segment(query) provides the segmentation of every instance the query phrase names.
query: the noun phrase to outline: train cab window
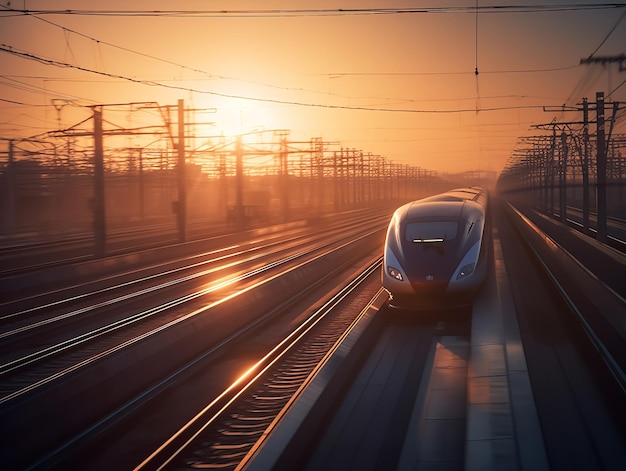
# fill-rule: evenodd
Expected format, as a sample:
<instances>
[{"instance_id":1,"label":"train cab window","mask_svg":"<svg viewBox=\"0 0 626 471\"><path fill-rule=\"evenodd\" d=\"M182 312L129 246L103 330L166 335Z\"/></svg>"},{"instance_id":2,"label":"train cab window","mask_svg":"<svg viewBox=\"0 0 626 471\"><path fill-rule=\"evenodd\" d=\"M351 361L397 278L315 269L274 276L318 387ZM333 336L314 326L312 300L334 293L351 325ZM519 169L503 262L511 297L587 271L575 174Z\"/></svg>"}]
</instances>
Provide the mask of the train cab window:
<instances>
[{"instance_id":1,"label":"train cab window","mask_svg":"<svg viewBox=\"0 0 626 471\"><path fill-rule=\"evenodd\" d=\"M458 229L458 223L455 221L420 221L416 222L410 222L406 224L405 237L407 241L417 243L442 242L456 238Z\"/></svg>"}]
</instances>

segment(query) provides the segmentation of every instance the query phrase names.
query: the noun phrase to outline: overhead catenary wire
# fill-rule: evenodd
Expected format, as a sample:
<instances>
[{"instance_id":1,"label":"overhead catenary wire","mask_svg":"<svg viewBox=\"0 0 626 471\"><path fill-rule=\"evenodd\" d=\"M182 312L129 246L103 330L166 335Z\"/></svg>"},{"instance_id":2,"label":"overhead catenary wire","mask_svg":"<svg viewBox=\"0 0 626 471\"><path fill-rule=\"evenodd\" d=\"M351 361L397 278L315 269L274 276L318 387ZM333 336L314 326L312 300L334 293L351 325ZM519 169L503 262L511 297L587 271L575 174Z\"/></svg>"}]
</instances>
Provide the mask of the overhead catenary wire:
<instances>
[{"instance_id":1,"label":"overhead catenary wire","mask_svg":"<svg viewBox=\"0 0 626 471\"><path fill-rule=\"evenodd\" d=\"M299 91L303 91L311 93L323 93L315 90L308 90L301 88L296 88L281 86L245 79L215 74L195 67L192 67L148 54L93 37L84 33L63 26L34 14L28 14L28 16L60 29L66 34L71 33L83 38L91 41L99 46L103 45L142 57L170 65L189 71L206 75L211 79L216 79L229 80L283 90ZM66 35L66 43L69 48L69 43ZM6 6L0 5L1 8L9 9Z\"/></svg>"},{"instance_id":2,"label":"overhead catenary wire","mask_svg":"<svg viewBox=\"0 0 626 471\"><path fill-rule=\"evenodd\" d=\"M589 56L590 58L593 57L606 42L615 31L626 15L626 10L624 10L624 11L610 30L598 46Z\"/></svg>"},{"instance_id":3,"label":"overhead catenary wire","mask_svg":"<svg viewBox=\"0 0 626 471\"><path fill-rule=\"evenodd\" d=\"M479 83L478 54L478 39L479 35L478 20L478 14L479 10L478 5L478 0L476 0L475 25L475 69L474 74L475 72L476 88L476 114L480 111L481 106L480 99Z\"/></svg>"},{"instance_id":4,"label":"overhead catenary wire","mask_svg":"<svg viewBox=\"0 0 626 471\"><path fill-rule=\"evenodd\" d=\"M480 7L463 6L417 7L359 8L303 9L258 9L206 10L164 10L68 9L13 9L6 7L6 13L0 16L33 15L107 16L154 17L237 17L254 18L277 17L320 16L349 16L450 13L473 13L477 8L483 13L512 13L559 12L616 9L626 8L626 2L608 2L606 3L594 3L534 4L489 5Z\"/></svg>"},{"instance_id":5,"label":"overhead catenary wire","mask_svg":"<svg viewBox=\"0 0 626 471\"><path fill-rule=\"evenodd\" d=\"M603 71L597 68L593 68L592 71L588 72L580 78L574 89L567 99L567 104L572 104L573 97L585 94L585 90L589 88L590 84L595 82L602 72ZM588 57L588 59L593 58L606 42L613 34L626 16L626 9L621 15L607 33L600 43ZM611 97L612 94L625 84L626 80L608 93L607 98ZM595 78L591 77L595 74Z\"/></svg>"},{"instance_id":6,"label":"overhead catenary wire","mask_svg":"<svg viewBox=\"0 0 626 471\"><path fill-rule=\"evenodd\" d=\"M182 69L206 75L211 79L220 79L237 81L284 90L297 91L312 93L322 93L326 95L337 96L344 98L354 98L332 93L273 85L244 79L213 74L209 72L193 67L191 67L128 48L111 43L63 26L33 14L29 15L36 19L63 30L69 48L69 42L66 36L68 32L92 41L99 46L104 45L153 60L178 67ZM475 14L476 22L476 66L475 70L476 80L476 113L481 108L478 78L478 0L476 0L476 10ZM538 70L508 71L488 71L485 73L510 73L533 72L543 72L547 71L567 69L571 67ZM447 73L405 73L375 74L378 75L395 75L399 76L422 75L433 75L460 74L455 72ZM331 76L366 75L376 75L374 74L354 74L340 73L338 74L327 74ZM406 100L411 103L414 100ZM4 8L8 8L1 5Z\"/></svg>"},{"instance_id":7,"label":"overhead catenary wire","mask_svg":"<svg viewBox=\"0 0 626 471\"><path fill-rule=\"evenodd\" d=\"M398 103L384 102L380 102L373 106L372 100L365 106L351 106L333 105L331 99L325 100L318 100L322 103L307 103L308 99L301 100L305 96L292 95L296 100L278 100L266 99L253 96L248 96L233 94L225 94L214 92L212 85L198 85L198 83L192 83L190 79L178 78L171 78L160 80L154 80L154 76L145 76L146 80L140 80L125 71L121 71L122 75L109 74L105 73L100 74L96 80L100 80L104 82L113 83L110 79L127 81L133 79L135 83L147 86L156 87L162 87L179 90L191 93L209 94L219 96L236 99L279 104L280 105L288 105L337 109L356 110L409 113L473 113L477 111L514 110L534 108L539 110L540 106L506 106L489 108L482 110L480 101L482 97L483 104L492 103L496 103L500 104L502 102L487 102L484 97L480 96L478 75L479 67L479 60L478 51L479 41L478 30L479 10L480 14L499 13L501 11L487 11L483 9L478 10L478 1L476 0L475 6L459 13L465 14L465 18L469 18L471 27L471 19L475 19L476 23L475 52L475 68L473 72L476 77L476 95L472 97L471 82L465 95L468 100L472 99L476 100L475 105L471 102L445 105L442 101L458 101L461 99L453 98L441 99L439 103L429 105L426 103L418 104L418 100L398 100ZM445 71L439 72L393 72L371 73L352 73L348 72L340 73L328 74L326 75L357 76L371 76L375 75L394 76L442 75L466 75L463 80L467 85L470 80L466 74L471 74L471 50L470 51L470 67L464 66L465 71L457 72L449 72ZM161 61L177 67L182 67L190 71L206 74L207 79L218 78L222 79L235 80L263 85L258 82L253 82L248 80L231 77L226 77L212 74L209 72L180 64L157 57L120 46L119 49L133 54L137 53L149 59ZM489 83L489 78L486 74L527 73L540 73L580 68L579 64L569 66L556 68L517 70L486 70L480 69L480 76L484 76L482 85L485 92L489 87L485 88ZM79 64L74 60L71 64L67 64L71 59L60 54L54 56L59 58L68 59L55 64L49 63L45 64L60 67L70 67L87 73L83 74L73 74L82 77L90 77L86 74L91 72L91 77L103 70L100 66L95 66L91 69L74 67L72 64ZM78 34L87 39L94 41L94 44L99 44L114 47L118 47L113 44L106 43L88 35L57 25L65 32L70 32L74 34ZM52 25L55 23L49 21L50 18L55 19L49 14L44 12L45 18L31 14L32 17L42 21L46 21ZM613 13L615 17L623 11L626 3L611 4L613 8L621 8L617 14ZM532 101L540 101L540 97L532 95L531 100L525 100L524 103L532 103ZM453 107L456 109L424 109L427 108L437 108L446 106ZM76 53L80 51L77 46L80 44L71 43ZM485 48L483 60L480 65L485 66L484 61L487 56L487 51ZM519 11L519 13L535 13L527 8L523 11ZM434 13L456 13L456 11L448 10L449 11L433 12ZM273 85L276 88L287 90L287 88ZM506 12L510 13L515 12L509 8ZM423 102L428 101L436 102L437 100L422 100ZM252 94L250 89L245 95ZM310 101L319 101L311 97ZM410 13L403 11L397 14ZM488 45L485 41L483 49ZM579 8L574 11L584 11ZM391 12L383 13L379 14L392 14ZM66 44L69 42L66 34ZM414 107L423 109L409 109ZM59 12L59 18L63 15ZM480 18L482 24L484 18ZM539 11L550 11L548 10L536 10ZM155 14L149 16L160 16ZM353 13L346 13L347 16ZM190 84L191 88L185 85ZM221 90L219 87L214 90ZM507 7L512 7L515 5L510 5ZM488 24L485 19L484 24ZM66 54L70 53L66 49ZM56 80L54 77L49 79ZM71 12L69 16L74 15ZM67 63L62 66L61 63ZM596 3L593 7L597 7ZM469 45L471 49L471 41ZM85 65L84 61L81 65ZM450 97L449 93L446 97ZM22 100L25 102L30 100ZM9 95L8 98L13 98ZM365 101L360 102L365 104ZM167 15L160 15L164 17ZM610 4L604 4L605 6ZM363 97L357 97L362 99Z\"/></svg>"},{"instance_id":8,"label":"overhead catenary wire","mask_svg":"<svg viewBox=\"0 0 626 471\"><path fill-rule=\"evenodd\" d=\"M610 91L608 92L607 97L608 98L609 98L619 89L626 84L626 78L625 80L621 82L621 83Z\"/></svg>"},{"instance_id":9,"label":"overhead catenary wire","mask_svg":"<svg viewBox=\"0 0 626 471\"><path fill-rule=\"evenodd\" d=\"M176 86L154 81L144 80L117 74L99 71L52 59L44 58L31 53L18 51L4 44L0 44L0 51L26 59L33 60L48 65L64 68L69 68L108 77L127 81L138 84L209 95L266 103L317 108L386 112L411 113L456 113L475 112L475 109L460 109L438 110L395 108L339 105L283 100L222 93L208 90L201 90L188 87ZM518 109L541 109L542 105L528 105L524 106L508 106L486 108L480 111L498 111Z\"/></svg>"},{"instance_id":10,"label":"overhead catenary wire","mask_svg":"<svg viewBox=\"0 0 626 471\"><path fill-rule=\"evenodd\" d=\"M36 19L63 30L69 47L67 36L68 32L90 40L99 45L103 44L129 53L136 54L154 60L162 62L195 72L207 75L211 78L234 80L286 90L293 90L295 89L282 86L270 85L263 83L231 77L216 75L200 69L184 65L107 42L77 31L70 29L38 16L34 10L15 10L1 4L0 6L8 11L20 11ZM480 107L480 99L478 79L478 12L483 9L477 1L474 9L476 25L476 64L474 72L476 76L476 112ZM338 76L361 75L395 75L399 76L461 74L466 72L403 73L366 74L337 73L328 75ZM497 71L491 71L481 72L490 74L503 73L542 72L566 70L577 66L569 66L549 69ZM337 96L344 98L355 98L318 91L305 90L299 87L296 91L302 91ZM231 98L240 98L246 100L250 99L254 100L254 97L248 97L215 93L216 95ZM176 88L193 93L193 92L206 93L206 92L188 88L169 86L172 88ZM158 81L137 81L146 84L155 85ZM112 75L116 78L125 79L125 77L109 74L102 75ZM345 107L349 109L354 108L358 109L363 107ZM508 8L513 6L502 6L497 8ZM332 107L332 105L318 105L324 107ZM284 102L288 104L297 104L294 102ZM397 9L379 9L386 11ZM368 109L377 109L373 107L364 107ZM71 66L69 63L63 66ZM401 111L411 111L409 110L397 110Z\"/></svg>"},{"instance_id":11,"label":"overhead catenary wire","mask_svg":"<svg viewBox=\"0 0 626 471\"><path fill-rule=\"evenodd\" d=\"M475 70L474 72L476 76L477 78L479 74L478 65L478 11L479 13L478 4L478 0L476 0L475 23ZM477 90L478 88L478 82L477 84Z\"/></svg>"}]
</instances>

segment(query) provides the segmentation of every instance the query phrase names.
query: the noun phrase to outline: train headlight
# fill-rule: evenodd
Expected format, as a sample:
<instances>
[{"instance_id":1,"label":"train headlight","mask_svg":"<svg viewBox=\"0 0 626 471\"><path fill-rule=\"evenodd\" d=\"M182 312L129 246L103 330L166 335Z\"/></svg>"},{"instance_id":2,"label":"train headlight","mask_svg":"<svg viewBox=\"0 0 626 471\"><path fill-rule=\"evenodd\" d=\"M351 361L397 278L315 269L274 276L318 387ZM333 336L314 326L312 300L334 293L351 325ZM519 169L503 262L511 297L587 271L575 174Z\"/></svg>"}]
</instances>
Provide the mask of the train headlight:
<instances>
[{"instance_id":1,"label":"train headlight","mask_svg":"<svg viewBox=\"0 0 626 471\"><path fill-rule=\"evenodd\" d=\"M393 278L399 281L403 281L403 277L400 271L394 267L388 266L387 269L388 274Z\"/></svg>"},{"instance_id":2,"label":"train headlight","mask_svg":"<svg viewBox=\"0 0 626 471\"><path fill-rule=\"evenodd\" d=\"M460 269L458 274L457 276L457 280L462 279L468 276L473 272L475 267L475 263L471 263L466 265L465 265Z\"/></svg>"}]
</instances>

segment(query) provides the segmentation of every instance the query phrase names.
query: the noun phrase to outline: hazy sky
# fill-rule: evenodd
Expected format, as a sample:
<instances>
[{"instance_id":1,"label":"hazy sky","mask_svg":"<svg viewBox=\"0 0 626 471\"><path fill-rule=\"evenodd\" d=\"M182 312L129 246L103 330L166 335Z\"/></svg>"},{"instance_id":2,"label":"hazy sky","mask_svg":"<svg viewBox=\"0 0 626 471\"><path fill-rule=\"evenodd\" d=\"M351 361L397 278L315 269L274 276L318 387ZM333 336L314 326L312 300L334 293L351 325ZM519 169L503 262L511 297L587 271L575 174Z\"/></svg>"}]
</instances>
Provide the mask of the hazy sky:
<instances>
[{"instance_id":1,"label":"hazy sky","mask_svg":"<svg viewBox=\"0 0 626 471\"><path fill-rule=\"evenodd\" d=\"M619 72L619 64L580 65L581 58L626 54L626 3L611 3L621 8L590 9L607 2L567 1L508 2L504 1L274 1L110 1L4 0L0 7L0 120L0 139L38 135L45 131L72 126L89 116L89 104L154 101L161 105L175 105L179 99L196 108L217 108L217 113L202 118L216 123L207 133L239 133L261 128L290 130L289 139L303 142L315 137L386 157L392 161L444 172L475 170L500 171L521 137L538 133L530 126L554 120L580 120L580 114L549 111L564 104L572 106L602 90L612 101L626 100L626 71ZM110 120L126 127L129 116L108 116ZM43 14L37 10L77 10L72 14ZM15 14L7 9L30 10L30 15ZM380 11L391 6L396 10L414 8L422 11ZM570 7L550 12L552 6ZM164 13L157 15L146 14L157 9Z\"/></svg>"}]
</instances>

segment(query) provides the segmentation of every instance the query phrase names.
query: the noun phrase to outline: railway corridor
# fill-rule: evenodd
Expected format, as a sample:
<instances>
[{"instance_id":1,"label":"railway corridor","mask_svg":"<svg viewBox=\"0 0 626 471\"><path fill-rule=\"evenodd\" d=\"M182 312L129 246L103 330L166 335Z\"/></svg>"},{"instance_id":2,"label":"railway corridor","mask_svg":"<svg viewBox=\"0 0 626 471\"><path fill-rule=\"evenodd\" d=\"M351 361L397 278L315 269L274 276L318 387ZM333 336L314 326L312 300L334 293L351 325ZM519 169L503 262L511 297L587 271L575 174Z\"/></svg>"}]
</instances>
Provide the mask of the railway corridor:
<instances>
[{"instance_id":1,"label":"railway corridor","mask_svg":"<svg viewBox=\"0 0 626 471\"><path fill-rule=\"evenodd\" d=\"M399 470L444 469L498 469L517 470L580 469L620 469L626 459L626 439L624 393L611 377L603 360L590 343L579 324L522 243L501 206L494 205L494 238L491 270L469 313L449 312L426 313L420 317L411 312L382 309L379 315L384 318L375 340L364 347L362 365L334 406L331 418L322 425L302 419L297 428L320 427L305 434L310 444L304 445L300 430L292 430L292 443L284 442L289 432L275 431L282 444L269 442L246 469L252 470L273 469L395 469ZM289 451L291 444L296 444L297 453ZM312 408L310 416L321 415Z\"/></svg>"},{"instance_id":2,"label":"railway corridor","mask_svg":"<svg viewBox=\"0 0 626 471\"><path fill-rule=\"evenodd\" d=\"M379 250L369 250L295 303L287 304L273 321L259 324L223 349L211 354L159 393L98 433L70 440L57 457L22 467L26 469L206 469L330 469L460 469L618 469L626 460L626 415L623 389L614 381L605 362L512 223L503 202L493 200L493 240L488 273L471 309L416 313L388 308L373 261L381 259ZM291 375L310 368L288 391L283 383L258 376L259 384L280 393L284 406L258 409L256 385L244 386L243 372L318 316L332 320L347 315L356 320L332 341L323 331L308 339L320 361L305 353L302 365L276 358L268 368ZM236 421L261 415L253 433L228 433L228 443L223 442L223 422L243 431ZM211 413L205 423L196 424L196 436L179 446L176 440L204 408ZM175 458L153 463L146 457L174 444ZM281 306L287 302L284 292L273 290L258 298ZM363 283L334 302L342 287L363 276ZM215 447L228 452L215 462L205 450ZM241 387L241 396L219 402L234 386ZM38 425L51 434L54 424L42 423ZM196 344L207 341L195 335Z\"/></svg>"}]
</instances>

